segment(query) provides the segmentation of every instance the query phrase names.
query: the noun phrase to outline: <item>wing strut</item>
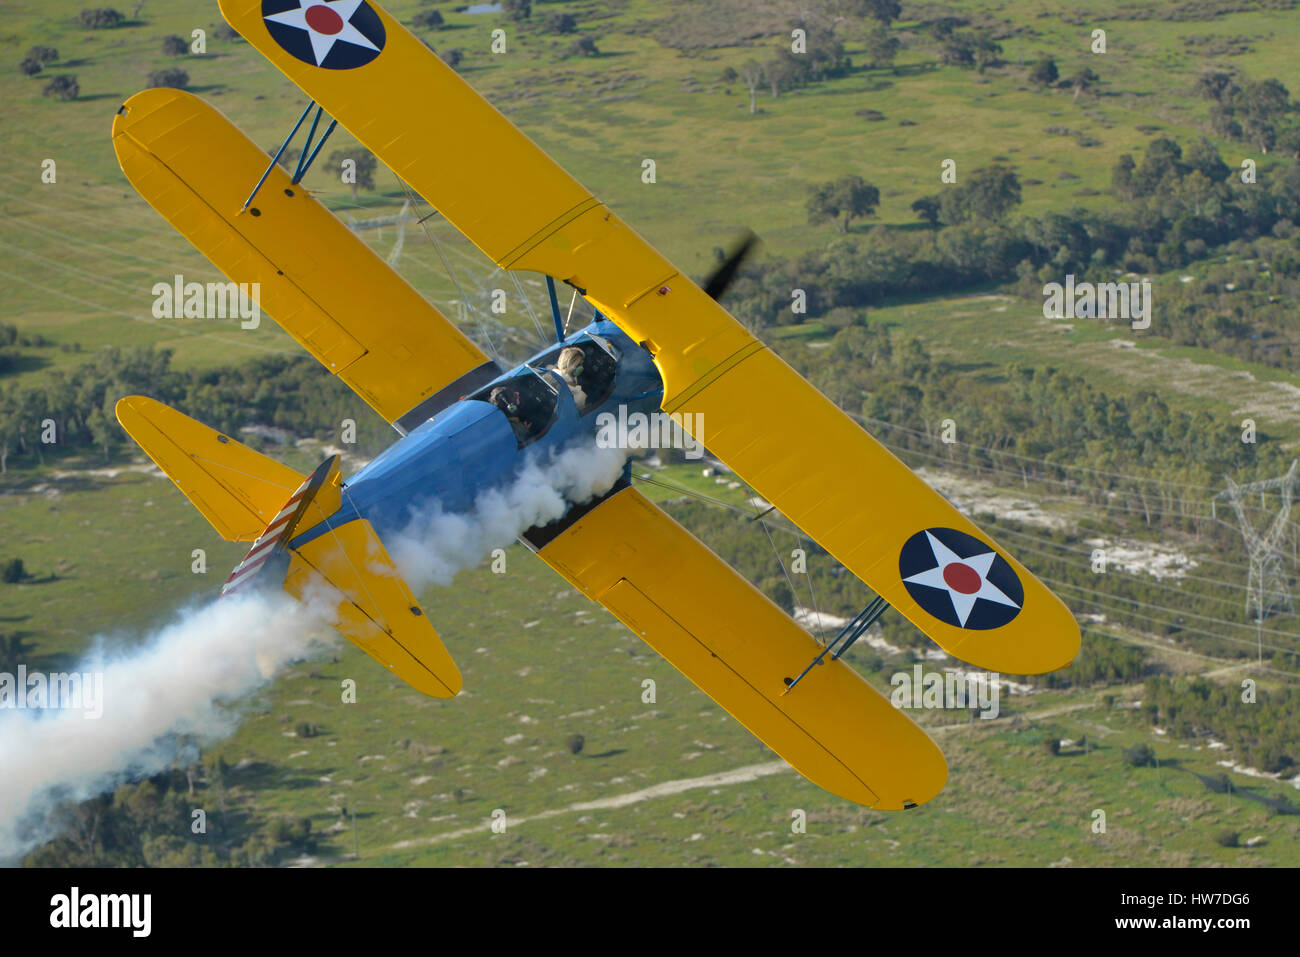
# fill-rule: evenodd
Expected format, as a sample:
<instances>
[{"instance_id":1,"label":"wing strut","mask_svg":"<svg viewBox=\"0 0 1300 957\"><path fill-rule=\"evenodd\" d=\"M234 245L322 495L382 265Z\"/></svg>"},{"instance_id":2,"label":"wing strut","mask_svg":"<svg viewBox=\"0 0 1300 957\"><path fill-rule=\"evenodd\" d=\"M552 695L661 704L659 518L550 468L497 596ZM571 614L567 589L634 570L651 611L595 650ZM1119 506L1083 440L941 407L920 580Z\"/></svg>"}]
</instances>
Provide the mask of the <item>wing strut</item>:
<instances>
[{"instance_id":1,"label":"wing strut","mask_svg":"<svg viewBox=\"0 0 1300 957\"><path fill-rule=\"evenodd\" d=\"M829 643L795 679L785 678L787 686L782 695L788 694L803 677L815 666L819 664L826 654L834 649L843 639L844 643L832 654L832 660L838 660L890 606L878 595L860 613L847 623L833 641Z\"/></svg>"},{"instance_id":2,"label":"wing strut","mask_svg":"<svg viewBox=\"0 0 1300 957\"><path fill-rule=\"evenodd\" d=\"M306 119L315 105L316 111L303 148L297 161L291 181L291 185L297 185L309 170L316 157L336 127L338 120L332 119L319 141L313 142L323 114L323 108L311 99L248 197L241 208L241 212L247 209L257 194Z\"/></svg>"}]
</instances>

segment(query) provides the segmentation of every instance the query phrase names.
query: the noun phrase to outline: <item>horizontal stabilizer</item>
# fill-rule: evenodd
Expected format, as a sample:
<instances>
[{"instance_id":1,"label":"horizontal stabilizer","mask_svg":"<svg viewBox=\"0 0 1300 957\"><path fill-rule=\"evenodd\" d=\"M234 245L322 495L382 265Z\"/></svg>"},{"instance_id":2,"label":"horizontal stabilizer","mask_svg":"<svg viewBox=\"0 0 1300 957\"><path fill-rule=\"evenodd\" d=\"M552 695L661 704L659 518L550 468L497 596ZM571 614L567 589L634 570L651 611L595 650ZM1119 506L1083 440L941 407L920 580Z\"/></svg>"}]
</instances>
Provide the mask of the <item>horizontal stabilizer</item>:
<instances>
[{"instance_id":1,"label":"horizontal stabilizer","mask_svg":"<svg viewBox=\"0 0 1300 957\"><path fill-rule=\"evenodd\" d=\"M464 684L454 661L407 586L369 522L359 518L332 528L295 549L290 542L290 564L284 587L293 597L313 603L325 599L334 602L336 617L332 623L339 632L415 689L433 697L450 698L458 694ZM310 508L301 525L311 525Z\"/></svg>"},{"instance_id":2,"label":"horizontal stabilizer","mask_svg":"<svg viewBox=\"0 0 1300 957\"><path fill-rule=\"evenodd\" d=\"M252 541L257 539L287 499L302 483L306 476L153 399L131 395L118 401L115 410L119 423L227 541Z\"/></svg>"}]
</instances>

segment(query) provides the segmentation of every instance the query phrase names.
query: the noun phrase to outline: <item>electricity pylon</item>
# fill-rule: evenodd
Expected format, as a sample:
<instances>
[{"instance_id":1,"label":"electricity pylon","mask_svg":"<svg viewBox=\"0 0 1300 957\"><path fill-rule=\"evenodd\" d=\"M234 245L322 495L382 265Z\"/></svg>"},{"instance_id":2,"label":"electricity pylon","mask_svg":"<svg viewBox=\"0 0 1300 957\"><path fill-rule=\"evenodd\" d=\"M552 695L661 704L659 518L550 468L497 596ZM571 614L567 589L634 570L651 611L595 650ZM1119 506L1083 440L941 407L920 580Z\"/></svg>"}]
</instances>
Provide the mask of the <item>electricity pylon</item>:
<instances>
[{"instance_id":1,"label":"electricity pylon","mask_svg":"<svg viewBox=\"0 0 1300 957\"><path fill-rule=\"evenodd\" d=\"M1281 477L1241 485L1225 476L1226 488L1215 496L1213 500L1226 499L1234 511L1249 557L1247 596L1245 608L1248 615L1254 610L1256 623L1262 623L1265 614L1273 609L1294 612L1284 561L1283 540L1286 533L1297 480L1297 461L1293 461L1287 473ZM1260 493L1262 506L1265 502L1265 492L1276 491L1280 499L1279 511L1265 530L1258 530L1245 513L1244 498L1251 493Z\"/></svg>"}]
</instances>

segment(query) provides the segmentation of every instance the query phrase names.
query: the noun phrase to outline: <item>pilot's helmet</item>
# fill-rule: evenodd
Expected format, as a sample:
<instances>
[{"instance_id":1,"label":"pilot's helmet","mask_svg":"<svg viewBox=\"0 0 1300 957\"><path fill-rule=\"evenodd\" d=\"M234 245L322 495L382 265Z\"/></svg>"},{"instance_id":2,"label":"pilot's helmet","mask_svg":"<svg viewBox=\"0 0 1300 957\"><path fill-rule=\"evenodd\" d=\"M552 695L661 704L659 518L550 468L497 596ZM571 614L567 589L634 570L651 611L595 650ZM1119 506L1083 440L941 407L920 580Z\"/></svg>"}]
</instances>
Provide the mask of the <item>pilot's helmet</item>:
<instances>
[{"instance_id":1,"label":"pilot's helmet","mask_svg":"<svg viewBox=\"0 0 1300 957\"><path fill-rule=\"evenodd\" d=\"M517 415L519 408L519 398L518 393L499 385L490 392L489 400L495 405L509 415Z\"/></svg>"},{"instance_id":2,"label":"pilot's helmet","mask_svg":"<svg viewBox=\"0 0 1300 957\"><path fill-rule=\"evenodd\" d=\"M575 346L570 346L562 350L557 361L557 370L567 378L575 378L582 374L585 358L583 350Z\"/></svg>"}]
</instances>

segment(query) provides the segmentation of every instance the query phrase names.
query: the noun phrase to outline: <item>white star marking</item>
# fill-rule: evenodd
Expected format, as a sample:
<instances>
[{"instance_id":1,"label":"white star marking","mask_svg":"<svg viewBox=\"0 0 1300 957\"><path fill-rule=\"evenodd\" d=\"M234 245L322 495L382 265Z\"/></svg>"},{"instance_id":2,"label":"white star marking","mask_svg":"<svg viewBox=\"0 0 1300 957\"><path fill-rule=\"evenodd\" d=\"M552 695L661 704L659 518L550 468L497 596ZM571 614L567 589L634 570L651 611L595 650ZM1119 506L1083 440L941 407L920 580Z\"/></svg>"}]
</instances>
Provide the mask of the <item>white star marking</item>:
<instances>
[{"instance_id":1,"label":"white star marking","mask_svg":"<svg viewBox=\"0 0 1300 957\"><path fill-rule=\"evenodd\" d=\"M949 596L960 623L963 628L976 601L981 598L1016 608L1020 607L985 577L996 556L994 551L964 558L958 556L927 531L926 534L937 566L909 577L903 581L946 590ZM971 593L963 593L955 590L945 581L944 572L948 565L954 563L962 564L974 570L980 578L980 589Z\"/></svg>"},{"instance_id":2,"label":"white star marking","mask_svg":"<svg viewBox=\"0 0 1300 957\"><path fill-rule=\"evenodd\" d=\"M267 16L265 20L308 31L318 67L337 42L346 42L372 50L379 51L377 47L349 22L351 17L364 0L299 0L299 8ZM343 28L335 34L326 34L313 29L307 22L307 10L317 6L324 6L338 15L343 21Z\"/></svg>"}]
</instances>

